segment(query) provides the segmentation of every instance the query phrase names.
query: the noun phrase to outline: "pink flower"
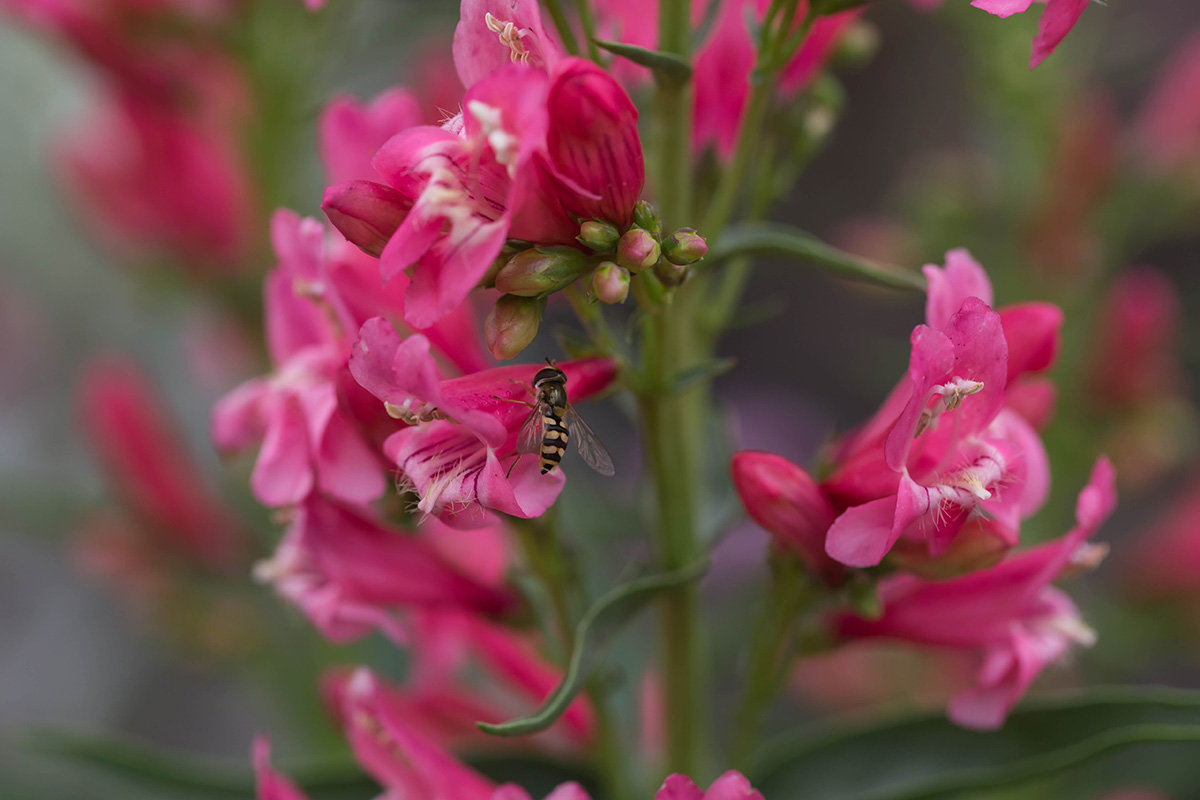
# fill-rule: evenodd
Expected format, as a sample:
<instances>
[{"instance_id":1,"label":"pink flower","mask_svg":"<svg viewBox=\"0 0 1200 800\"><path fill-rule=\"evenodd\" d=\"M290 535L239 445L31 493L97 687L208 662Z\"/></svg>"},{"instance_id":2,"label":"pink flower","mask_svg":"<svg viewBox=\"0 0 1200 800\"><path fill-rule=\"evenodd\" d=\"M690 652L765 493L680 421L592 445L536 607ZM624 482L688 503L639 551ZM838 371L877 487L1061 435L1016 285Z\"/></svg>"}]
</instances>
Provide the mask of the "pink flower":
<instances>
[{"instance_id":1,"label":"pink flower","mask_svg":"<svg viewBox=\"0 0 1200 800\"><path fill-rule=\"evenodd\" d=\"M1178 495L1170 500L1167 507L1135 541L1132 555L1125 570L1129 585L1137 595L1155 599L1168 598L1191 598L1200 595L1200 498L1200 481L1193 475Z\"/></svg>"},{"instance_id":2,"label":"pink flower","mask_svg":"<svg viewBox=\"0 0 1200 800\"><path fill-rule=\"evenodd\" d=\"M482 280L508 236L543 242L574 227L563 210L540 206L532 195L540 181L533 161L536 150L544 145L547 121L545 109L546 77L539 71L511 65L475 84L465 96L463 137L443 128L415 127L396 135L376 154L373 164L387 185L376 189L360 183L341 184L326 191L323 208L344 235L371 253L387 237L379 259L385 282L411 268L411 283L406 293L405 321L417 328L426 328L455 309ZM366 208L376 234L364 241L360 230L346 224ZM369 190L376 199L370 205L358 199Z\"/></svg>"},{"instance_id":3,"label":"pink flower","mask_svg":"<svg viewBox=\"0 0 1200 800\"><path fill-rule=\"evenodd\" d=\"M510 64L484 76L466 92L461 133L450 128L415 127L392 137L377 154L373 165L385 182L353 181L328 188L322 205L333 224L365 252L379 256L382 276L388 282L408 269L412 280L406 292L405 321L417 328L427 327L455 309L487 274L507 238L539 244L574 245L579 225L571 215L600 217L627 225L645 180L635 106L614 79L594 64L578 59L562 59L550 73Z\"/></svg>"},{"instance_id":4,"label":"pink flower","mask_svg":"<svg viewBox=\"0 0 1200 800\"><path fill-rule=\"evenodd\" d=\"M1181 165L1200 150L1200 34L1193 33L1171 57L1139 111L1135 123L1136 143L1142 157L1154 168L1164 170Z\"/></svg>"},{"instance_id":5,"label":"pink flower","mask_svg":"<svg viewBox=\"0 0 1200 800\"><path fill-rule=\"evenodd\" d=\"M58 149L58 163L63 178L82 201L96 228L120 246L179 255L198 266L228 269L236 266L249 244L249 222L253 217L246 169L228 136L208 129L178 113L160 108L130 93L118 93L86 125L80 125Z\"/></svg>"},{"instance_id":6,"label":"pink flower","mask_svg":"<svg viewBox=\"0 0 1200 800\"><path fill-rule=\"evenodd\" d=\"M341 183L354 180L369 180L377 176L371 166L371 159L387 140L401 131L421 124L423 119L417 100L410 91L398 88L384 92L369 103L361 103L351 96L342 95L334 98L323 110L319 124L319 136L321 155L329 183Z\"/></svg>"},{"instance_id":7,"label":"pink flower","mask_svg":"<svg viewBox=\"0 0 1200 800\"><path fill-rule=\"evenodd\" d=\"M547 108L551 123L547 134L546 151L554 176L565 185L560 197L567 210L578 217L603 219L623 227L630 223L634 206L640 197L644 182L644 168L642 150L637 130L638 112L631 99L609 74L590 61L566 59L553 71L547 102Z\"/></svg>"},{"instance_id":8,"label":"pink flower","mask_svg":"<svg viewBox=\"0 0 1200 800\"><path fill-rule=\"evenodd\" d=\"M468 88L511 63L520 63L548 73L564 56L561 46L545 27L537 0L462 0L459 21L455 31L453 49L456 68L464 86Z\"/></svg>"},{"instance_id":9,"label":"pink flower","mask_svg":"<svg viewBox=\"0 0 1200 800\"><path fill-rule=\"evenodd\" d=\"M655 796L655 800L763 800L761 793L754 789L746 777L735 771L728 771L715 780L707 791L703 791L686 776L675 774L667 777Z\"/></svg>"},{"instance_id":10,"label":"pink flower","mask_svg":"<svg viewBox=\"0 0 1200 800\"><path fill-rule=\"evenodd\" d=\"M735 483L750 514L776 536L777 541L800 550L811 567L831 578L838 573L811 551L819 545L836 561L861 568L877 564L894 549L907 568L942 572L976 568L1017 543L1020 521L1039 509L1048 492L1049 472L1044 447L1027 420L1008 406L1008 385L1048 366L1056 353L1060 311L1046 304L1027 304L994 312L989 306L993 292L984 271L964 250L948 252L945 269L928 265L927 324L914 329L909 376L894 389L876 414L835 449L831 474L818 485L801 469L780 458L758 453L740 453L734 460Z\"/></svg>"},{"instance_id":11,"label":"pink flower","mask_svg":"<svg viewBox=\"0 0 1200 800\"><path fill-rule=\"evenodd\" d=\"M253 761L256 778L256 800L308 800L307 795L296 786L291 780L275 771L270 764L270 743L266 737L259 736L254 739L253 750Z\"/></svg>"},{"instance_id":12,"label":"pink flower","mask_svg":"<svg viewBox=\"0 0 1200 800\"><path fill-rule=\"evenodd\" d=\"M711 143L722 159L731 158L736 143L749 94L751 76L755 63L757 49L750 26L750 18L760 22L769 4L755 0L720 0L721 4L713 30L697 50L695 62L694 146L698 151ZM857 10L819 17L801 46L781 74L779 88L782 97L790 98L804 88L821 68L844 32L862 13ZM704 3L695 3L692 12L703 14ZM645 14L640 5L629 13ZM796 20L803 19L803 4Z\"/></svg>"},{"instance_id":13,"label":"pink flower","mask_svg":"<svg viewBox=\"0 0 1200 800\"><path fill-rule=\"evenodd\" d=\"M157 540L210 567L227 568L235 564L242 549L242 526L207 487L207 482L169 423L165 410L143 373L131 362L115 358L92 363L82 379L79 399L81 418L95 450L105 465L107 473L142 524Z\"/></svg>"},{"instance_id":14,"label":"pink flower","mask_svg":"<svg viewBox=\"0 0 1200 800\"><path fill-rule=\"evenodd\" d=\"M342 295L335 289L334 272L326 258L325 230L315 220L302 220L292 212L278 211L272 222L272 236L280 264L268 277L265 290L267 341L277 371L271 376L249 380L221 400L213 410L212 430L215 443L223 449L241 449L261 440L261 447L250 482L257 498L269 507L299 503L316 489L350 503L366 503L382 495L385 488L383 463L358 430L357 423L340 404L337 378L348 356L349 342L358 322Z\"/></svg>"},{"instance_id":15,"label":"pink flower","mask_svg":"<svg viewBox=\"0 0 1200 800\"><path fill-rule=\"evenodd\" d=\"M833 506L805 471L781 456L757 451L743 451L736 454L730 464L735 487L751 518L775 537L776 545L798 553L812 571L835 578L842 570L825 552L825 536L837 515Z\"/></svg>"},{"instance_id":16,"label":"pink flower","mask_svg":"<svg viewBox=\"0 0 1200 800\"><path fill-rule=\"evenodd\" d=\"M377 628L399 643L409 642L409 634L397 617L397 612L434 609L462 609L484 614L499 614L512 605L513 599L497 581L482 582L462 570L440 553L435 543L440 534L452 537L458 532L437 530L437 522L427 522L421 536L386 528L355 509L312 495L294 511L295 517L271 560L258 565L255 575L274 584L279 593L296 603L327 638L340 642L351 641Z\"/></svg>"},{"instance_id":17,"label":"pink flower","mask_svg":"<svg viewBox=\"0 0 1200 800\"><path fill-rule=\"evenodd\" d=\"M1079 19L1090 0L1045 0L1046 6L1039 21L1037 33L1033 41L1033 48L1030 60L1030 68L1034 68L1053 52ZM1028 10L1034 0L973 0L972 5L995 15L1005 18Z\"/></svg>"},{"instance_id":18,"label":"pink flower","mask_svg":"<svg viewBox=\"0 0 1200 800\"><path fill-rule=\"evenodd\" d=\"M953 698L948 714L961 725L978 728L996 728L1043 668L1062 657L1073 643L1091 644L1094 634L1083 625L1071 600L1049 584L1072 565L1088 565L1095 562L1098 551L1084 545L1113 510L1116 501L1114 472L1107 459L1098 461L1087 486L1079 495L1076 513L1077 526L1060 539L1012 556L994 567L951 580L932 582L907 574L886 578L878 585L883 614L874 621L845 614L834 622L839 635L847 639L879 637L975 653L981 662L974 687Z\"/></svg>"},{"instance_id":19,"label":"pink flower","mask_svg":"<svg viewBox=\"0 0 1200 800\"><path fill-rule=\"evenodd\" d=\"M364 323L350 362L350 370L360 384L384 403L392 415L411 424L389 438L383 447L390 460L401 469L402 478L419 497L417 508L456 527L478 527L493 519L489 509L525 518L539 516L555 500L563 484L562 469L542 475L536 457L517 458L516 436L530 410L521 403L508 401L531 398L521 381L530 381L538 366L515 366L489 370L442 381L425 336L415 335L402 340L396 330L382 318ZM615 375L611 361L594 359L562 364L573 403L607 387Z\"/></svg>"},{"instance_id":20,"label":"pink flower","mask_svg":"<svg viewBox=\"0 0 1200 800\"><path fill-rule=\"evenodd\" d=\"M1128 408L1151 403L1177 391L1180 383L1180 371L1176 353L1181 327L1181 302L1176 289L1165 275L1151 267L1139 267L1127 271L1118 278L1104 297L1099 319L1103 321L1100 327L1090 369L1093 400L1099 405Z\"/></svg>"}]
</instances>

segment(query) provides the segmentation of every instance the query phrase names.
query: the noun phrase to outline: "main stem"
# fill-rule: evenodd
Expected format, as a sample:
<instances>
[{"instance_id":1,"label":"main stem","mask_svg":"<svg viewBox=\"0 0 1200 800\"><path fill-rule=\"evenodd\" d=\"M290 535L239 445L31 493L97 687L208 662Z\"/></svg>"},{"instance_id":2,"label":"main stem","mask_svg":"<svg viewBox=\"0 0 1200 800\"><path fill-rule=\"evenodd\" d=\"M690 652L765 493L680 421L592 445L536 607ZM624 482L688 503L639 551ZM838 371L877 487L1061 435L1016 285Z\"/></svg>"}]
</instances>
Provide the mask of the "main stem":
<instances>
[{"instance_id":1,"label":"main stem","mask_svg":"<svg viewBox=\"0 0 1200 800\"><path fill-rule=\"evenodd\" d=\"M699 428L705 398L700 390L680 394L670 390L671 377L697 362L694 305L696 292L685 285L674 291L670 301L649 314L647 365L652 384L640 396L645 442L657 494L658 544L665 569L677 569L695 561L701 555L695 521ZM698 592L694 584L669 591L664 600L661 620L662 678L665 696L668 769L699 777L705 746L704 670ZM655 191L667 231L690 222L692 191L691 156L691 86L660 79L656 94L657 129ZM659 49L688 58L691 50L690 2L686 0L661 0Z\"/></svg>"}]
</instances>

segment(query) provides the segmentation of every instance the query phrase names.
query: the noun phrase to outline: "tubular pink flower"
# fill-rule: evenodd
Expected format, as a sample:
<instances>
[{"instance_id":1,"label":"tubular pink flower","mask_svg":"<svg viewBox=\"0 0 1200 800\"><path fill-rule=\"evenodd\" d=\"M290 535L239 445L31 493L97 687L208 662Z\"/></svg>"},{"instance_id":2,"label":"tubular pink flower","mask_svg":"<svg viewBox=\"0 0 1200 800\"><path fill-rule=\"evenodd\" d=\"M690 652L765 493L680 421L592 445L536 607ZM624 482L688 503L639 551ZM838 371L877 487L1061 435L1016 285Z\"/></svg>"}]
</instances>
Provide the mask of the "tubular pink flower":
<instances>
[{"instance_id":1,"label":"tubular pink flower","mask_svg":"<svg viewBox=\"0 0 1200 800\"><path fill-rule=\"evenodd\" d=\"M553 174L568 188L561 196L567 210L579 217L602 219L624 226L631 222L633 208L641 194L645 178L642 149L637 130L638 111L624 89L605 71L590 61L570 57L562 61L552 72L547 107L551 122L547 136L546 149Z\"/></svg>"},{"instance_id":2,"label":"tubular pink flower","mask_svg":"<svg viewBox=\"0 0 1200 800\"><path fill-rule=\"evenodd\" d=\"M1045 0L1046 7L1039 21L1037 33L1033 41L1033 47L1029 65L1031 69L1035 67L1051 54L1070 31L1083 13L1090 0ZM1000 17L1006 17L1026 11L1032 6L1032 0L973 0L972 5Z\"/></svg>"},{"instance_id":3,"label":"tubular pink flower","mask_svg":"<svg viewBox=\"0 0 1200 800\"><path fill-rule=\"evenodd\" d=\"M511 605L514 599L496 583L483 583L463 572L439 553L432 541L438 532L429 530L423 537L387 529L351 507L313 496L295 510L295 518L272 558L256 567L256 576L274 584L278 592L300 607L325 637L338 642L351 641L377 628L402 645L410 639L395 615L403 610L454 608L485 614L499 614Z\"/></svg>"},{"instance_id":4,"label":"tubular pink flower","mask_svg":"<svg viewBox=\"0 0 1200 800\"><path fill-rule=\"evenodd\" d=\"M406 89L397 88L384 92L368 103L362 103L355 98L345 95L336 97L326 106L321 115L318 132L321 155L327 178L330 183L341 183L356 180L370 180L377 176L371 166L371 159L387 140L402 130L422 124L423 116L415 96Z\"/></svg>"},{"instance_id":5,"label":"tubular pink flower","mask_svg":"<svg viewBox=\"0 0 1200 800\"><path fill-rule=\"evenodd\" d=\"M83 376L79 392L81 418L95 450L127 502L156 537L187 556L215 568L229 567L236 561L241 550L241 525L209 490L198 468L169 424L165 410L147 380L134 364L117 358L94 362Z\"/></svg>"},{"instance_id":6,"label":"tubular pink flower","mask_svg":"<svg viewBox=\"0 0 1200 800\"><path fill-rule=\"evenodd\" d=\"M355 672L346 683L341 696L341 715L352 750L360 764L385 787L393 800L490 800L495 787L489 780L463 764L424 737L402 717L395 713L381 684L373 674L364 668Z\"/></svg>"},{"instance_id":7,"label":"tubular pink flower","mask_svg":"<svg viewBox=\"0 0 1200 800\"><path fill-rule=\"evenodd\" d=\"M841 568L825 554L825 535L838 514L818 486L805 471L781 456L755 451L743 451L735 455L730 465L734 485L748 513L761 526L772 534L777 545L798 553L812 570L831 577L839 573Z\"/></svg>"},{"instance_id":8,"label":"tubular pink flower","mask_svg":"<svg viewBox=\"0 0 1200 800\"><path fill-rule=\"evenodd\" d=\"M970 651L978 655L981 665L975 687L955 697L950 706L951 718L967 727L996 728L1040 671L1063 655L1073 642L1090 644L1093 634L1084 627L1069 599L1049 584L1076 562L1085 563L1094 558L1084 545L1116 507L1115 474L1107 459L1099 459L1087 485L1078 498L1075 528L1059 540L1030 549L991 568L950 580L932 583L908 574L887 578L878 587L883 614L874 621L846 614L834 622L840 636L848 639L882 637L924 645Z\"/></svg>"},{"instance_id":9,"label":"tubular pink flower","mask_svg":"<svg viewBox=\"0 0 1200 800\"><path fill-rule=\"evenodd\" d=\"M534 241L567 240L577 232L577 227L557 204L546 205L539 190L545 181L534 163L535 152L544 146L547 124L545 101L548 80L542 72L511 64L473 85L465 97L462 136L440 127L415 127L396 135L376 154L373 165L391 191L368 184L344 184L327 189L324 206L332 221L354 242L372 253L397 218L404 217L380 253L380 269L385 282L410 269L412 281L406 292L405 320L417 329L426 328L454 310L486 274L508 236ZM404 203L412 203L405 214Z\"/></svg>"},{"instance_id":10,"label":"tubular pink flower","mask_svg":"<svg viewBox=\"0 0 1200 800\"><path fill-rule=\"evenodd\" d=\"M180 254L197 265L229 269L243 256L249 241L248 220L252 219L248 174L226 132L208 129L171 110L158 107L131 93L122 93L108 102L87 125L83 125L60 145L57 160L61 175L80 198L98 230L119 245L138 250L162 250Z\"/></svg>"},{"instance_id":11,"label":"tubular pink flower","mask_svg":"<svg viewBox=\"0 0 1200 800\"><path fill-rule=\"evenodd\" d=\"M751 786L750 782L740 772L728 771L715 780L707 791L700 790L689 777L678 774L668 776L656 794L654 800L763 800L763 796Z\"/></svg>"},{"instance_id":12,"label":"tubular pink flower","mask_svg":"<svg viewBox=\"0 0 1200 800\"><path fill-rule=\"evenodd\" d=\"M253 745L253 761L256 779L256 800L308 800L307 795L296 786L291 780L275 771L270 764L270 742L265 736L256 736Z\"/></svg>"},{"instance_id":13,"label":"tubular pink flower","mask_svg":"<svg viewBox=\"0 0 1200 800\"><path fill-rule=\"evenodd\" d=\"M1200 150L1200 33L1193 33L1172 56L1158 77L1148 97L1139 109L1134 126L1139 155L1154 169L1165 170L1182 165Z\"/></svg>"},{"instance_id":14,"label":"tubular pink flower","mask_svg":"<svg viewBox=\"0 0 1200 800\"><path fill-rule=\"evenodd\" d=\"M532 397L525 386L539 367L515 366L489 370L442 381L425 337L417 335L403 339L383 318L365 322L350 360L350 369L358 383L386 404L390 414L411 424L388 439L383 448L419 497L418 509L457 527L478 527L493 519L489 509L527 518L540 515L553 503L563 484L562 469L542 476L536 457L516 458L516 435L530 410L522 402ZM607 387L616 373L611 362L600 358L562 364L573 403Z\"/></svg>"},{"instance_id":15,"label":"tubular pink flower","mask_svg":"<svg viewBox=\"0 0 1200 800\"><path fill-rule=\"evenodd\" d=\"M455 65L463 85L468 88L510 63L518 63L546 72L552 70L563 56L562 48L544 26L538 0L462 0L459 21L455 31L453 48Z\"/></svg>"}]
</instances>

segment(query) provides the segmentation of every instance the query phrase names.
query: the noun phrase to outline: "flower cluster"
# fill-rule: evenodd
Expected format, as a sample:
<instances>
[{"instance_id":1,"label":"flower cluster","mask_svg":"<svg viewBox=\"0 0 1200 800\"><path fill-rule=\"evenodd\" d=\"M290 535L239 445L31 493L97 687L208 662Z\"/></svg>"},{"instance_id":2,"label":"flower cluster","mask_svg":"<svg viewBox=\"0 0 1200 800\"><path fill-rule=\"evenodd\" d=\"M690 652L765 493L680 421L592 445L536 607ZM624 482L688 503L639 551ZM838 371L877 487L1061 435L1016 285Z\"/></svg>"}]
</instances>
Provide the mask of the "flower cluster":
<instances>
[{"instance_id":1,"label":"flower cluster","mask_svg":"<svg viewBox=\"0 0 1200 800\"><path fill-rule=\"evenodd\" d=\"M137 2L130 0L6 0L0 8L64 43L93 68L102 81L102 98L85 123L75 125L58 147L57 169L101 234L116 245L139 255L175 256L196 270L230 271L242 265L251 243L254 218L249 172L242 150L242 137L250 122L249 93L242 73L221 45L218 23L231 12L231 3Z\"/></svg>"},{"instance_id":2,"label":"flower cluster","mask_svg":"<svg viewBox=\"0 0 1200 800\"><path fill-rule=\"evenodd\" d=\"M1072 559L1086 561L1079 549L1115 503L1112 468L1102 461L1081 499L1077 528L1054 546L1007 556L1019 542L1021 522L1042 507L1049 490L1049 464L1036 427L1048 417L1055 392L1040 374L1053 363L1062 313L1050 304L1030 303L992 310L992 288L983 270L964 250L947 253L946 267L927 266L926 323L913 329L910 369L873 417L834 446L829 472L818 484L800 467L772 454L747 450L734 456L733 480L750 515L773 535L778 546L798 554L812 568L836 584L847 568L870 569L884 563L912 574L886 578L878 585L882 616L875 620L848 618L835 624L839 637L888 636L921 644L977 648L986 658L977 693L956 700L950 714L965 724L994 728L1041 667L1063 654L1069 641L1089 641L1070 603L1045 587ZM1036 620L1038 648L1015 635ZM1015 603L995 593L1018 588L1028 603Z\"/></svg>"}]
</instances>

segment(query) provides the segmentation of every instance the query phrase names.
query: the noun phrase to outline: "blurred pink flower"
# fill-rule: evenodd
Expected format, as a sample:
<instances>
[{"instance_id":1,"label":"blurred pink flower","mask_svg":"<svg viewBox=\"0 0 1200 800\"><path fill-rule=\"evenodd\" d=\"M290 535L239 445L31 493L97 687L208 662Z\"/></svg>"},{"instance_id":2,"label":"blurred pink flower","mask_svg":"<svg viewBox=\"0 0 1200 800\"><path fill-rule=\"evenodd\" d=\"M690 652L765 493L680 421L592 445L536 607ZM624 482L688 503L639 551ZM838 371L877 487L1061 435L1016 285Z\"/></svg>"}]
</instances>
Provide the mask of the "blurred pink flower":
<instances>
[{"instance_id":1,"label":"blurred pink flower","mask_svg":"<svg viewBox=\"0 0 1200 800\"><path fill-rule=\"evenodd\" d=\"M396 88L382 93L367 104L347 95L340 95L331 100L322 111L318 128L321 155L327 179L330 183L341 183L356 180L370 180L377 176L370 163L375 154L392 135L425 122L415 95L406 89Z\"/></svg>"},{"instance_id":2,"label":"blurred pink flower","mask_svg":"<svg viewBox=\"0 0 1200 800\"><path fill-rule=\"evenodd\" d=\"M1200 596L1200 478L1194 475L1168 505L1134 541L1133 550L1124 571L1127 582L1135 594L1152 599L1171 598L1190 598Z\"/></svg>"},{"instance_id":3,"label":"blurred pink flower","mask_svg":"<svg viewBox=\"0 0 1200 800\"><path fill-rule=\"evenodd\" d=\"M389 529L358 510L312 495L294 511L294 518L272 558L256 566L256 577L274 584L278 592L296 604L328 639L339 642L351 641L377 628L402 645L410 640L409 633L396 615L420 609L462 609L484 614L499 614L515 602L499 581L482 582L462 570L441 554L435 544L441 532L436 521L426 522L419 534Z\"/></svg>"},{"instance_id":4,"label":"blurred pink flower","mask_svg":"<svg viewBox=\"0 0 1200 800\"><path fill-rule=\"evenodd\" d=\"M1060 539L1014 555L994 567L950 580L933 583L909 574L886 578L878 584L882 613L876 620L842 614L834 623L839 636L846 639L882 637L923 645L976 652L980 665L975 687L954 697L948 712L954 721L970 728L998 728L1011 708L1045 666L1061 658L1073 643L1091 644L1095 635L1084 625L1068 597L1050 585L1065 569L1093 565L1099 552L1084 545L1115 508L1115 474L1108 460L1098 461L1087 486L1080 494L1076 510L1076 527Z\"/></svg>"},{"instance_id":5,"label":"blurred pink flower","mask_svg":"<svg viewBox=\"0 0 1200 800\"><path fill-rule=\"evenodd\" d=\"M1029 64L1031 69L1035 67L1051 54L1074 26L1091 0L1038 0L1047 6L1042 13L1034 40ZM1027 11L1033 4L1034 0L973 0L971 5L1003 18ZM941 5L943 0L910 0L914 5L925 11Z\"/></svg>"},{"instance_id":6,"label":"blurred pink flower","mask_svg":"<svg viewBox=\"0 0 1200 800\"><path fill-rule=\"evenodd\" d=\"M530 381L539 367L531 365L496 368L444 381L430 353L429 341L419 334L403 339L387 321L375 318L364 324L350 360L350 370L359 383L384 403L393 416L411 424L388 438L383 450L400 469L403 481L419 496L418 509L457 527L474 527L490 523L493 510L525 518L540 516L553 502L564 484L562 469L543 475L536 458L517 458L517 435L529 409L518 401L531 399L522 381ZM574 403L604 389L616 377L613 362L598 358L562 364Z\"/></svg>"},{"instance_id":7,"label":"blurred pink flower","mask_svg":"<svg viewBox=\"0 0 1200 800\"><path fill-rule=\"evenodd\" d=\"M1193 33L1171 56L1145 101L1139 110L1134 124L1135 142L1141 156L1155 169L1166 170L1180 166L1200 152L1200 33Z\"/></svg>"},{"instance_id":8,"label":"blurred pink flower","mask_svg":"<svg viewBox=\"0 0 1200 800\"><path fill-rule=\"evenodd\" d=\"M256 779L256 800L308 800L307 795L296 786L291 780L275 771L270 764L270 744L265 736L256 736L253 745L252 756Z\"/></svg>"},{"instance_id":9,"label":"blurred pink flower","mask_svg":"<svg viewBox=\"0 0 1200 800\"><path fill-rule=\"evenodd\" d=\"M248 248L253 217L247 169L228 133L212 131L180 114L157 107L129 93L119 93L105 104L88 123L78 126L58 148L57 160L62 176L82 201L97 229L116 243L140 252L148 250L180 255L197 268L235 269Z\"/></svg>"},{"instance_id":10,"label":"blurred pink flower","mask_svg":"<svg viewBox=\"0 0 1200 800\"><path fill-rule=\"evenodd\" d=\"M1182 324L1182 304L1177 289L1164 274L1153 268L1144 266L1127 270L1112 285L1103 299L1098 319L1102 320L1091 358L1091 399L1096 405L1123 408L1152 403L1179 390L1182 375L1177 352Z\"/></svg>"},{"instance_id":11,"label":"blurred pink flower","mask_svg":"<svg viewBox=\"0 0 1200 800\"><path fill-rule=\"evenodd\" d=\"M96 453L140 528L160 543L211 568L228 569L236 563L244 545L242 525L207 487L207 482L168 420L168 414L145 375L131 361L113 357L91 363L83 377L79 388L79 415Z\"/></svg>"}]
</instances>

